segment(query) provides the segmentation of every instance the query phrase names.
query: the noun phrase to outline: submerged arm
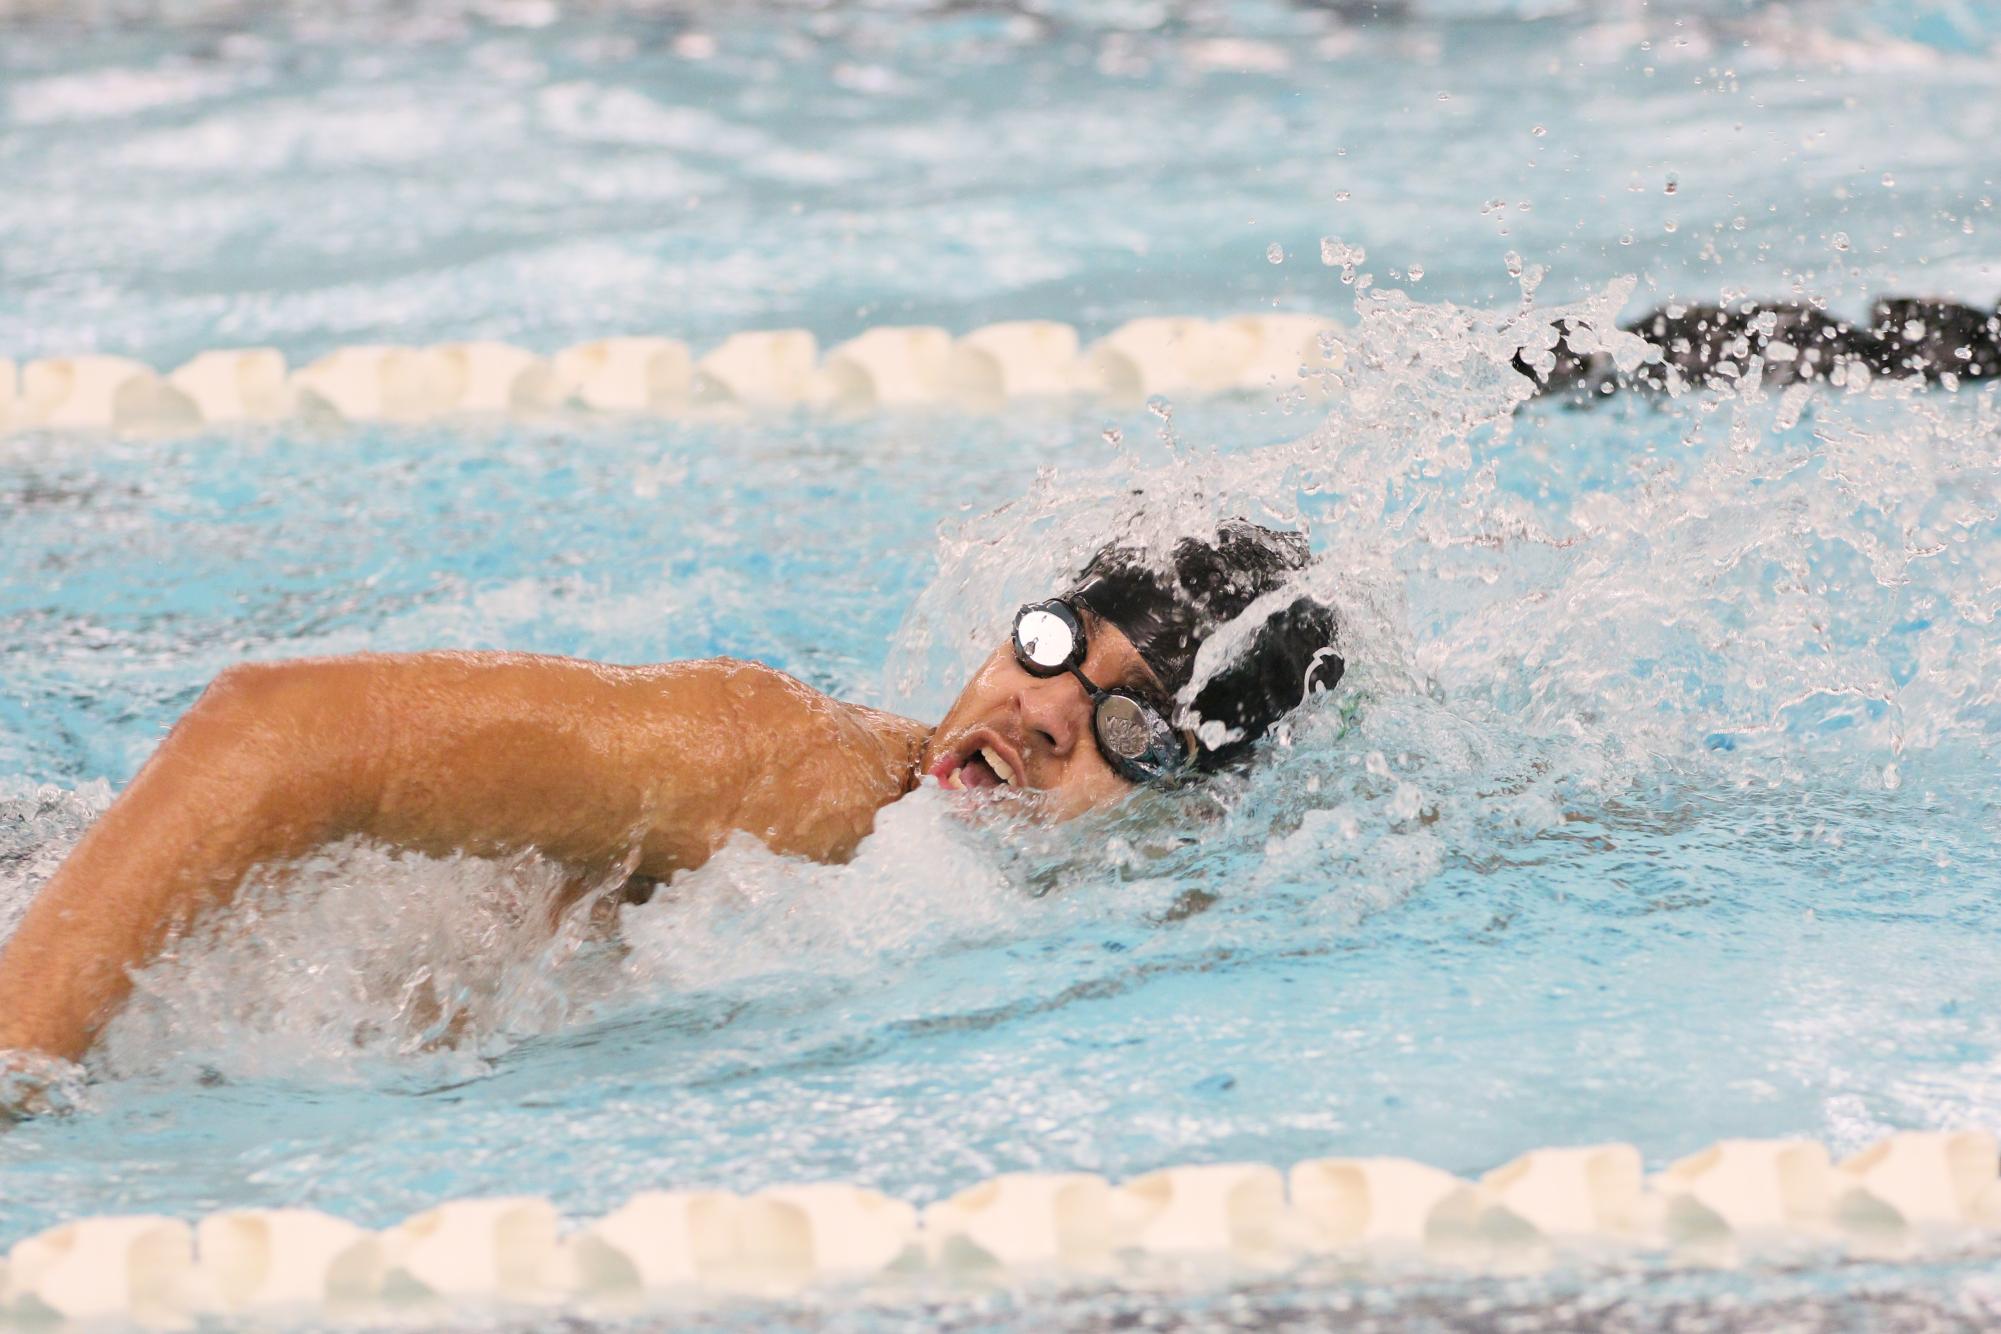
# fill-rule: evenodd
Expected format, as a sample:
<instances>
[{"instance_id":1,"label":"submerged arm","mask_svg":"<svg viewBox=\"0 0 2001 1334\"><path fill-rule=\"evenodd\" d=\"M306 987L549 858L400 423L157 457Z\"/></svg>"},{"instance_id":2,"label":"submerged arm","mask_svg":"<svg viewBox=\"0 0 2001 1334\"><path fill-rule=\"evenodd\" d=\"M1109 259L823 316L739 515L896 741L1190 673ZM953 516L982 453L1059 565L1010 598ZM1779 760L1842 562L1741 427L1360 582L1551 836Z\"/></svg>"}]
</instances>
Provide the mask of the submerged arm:
<instances>
[{"instance_id":1,"label":"submerged arm","mask_svg":"<svg viewBox=\"0 0 2001 1334\"><path fill-rule=\"evenodd\" d=\"M868 828L868 802L801 802L793 780L817 768L781 766L784 751L814 755L846 791L880 771L881 801L900 792L899 760L849 711L770 669L724 661L629 669L528 655L441 653L312 660L231 669L216 680L47 883L0 954L0 1046L77 1059L131 988L129 978L193 912L228 900L249 870L355 834L423 852L489 855L532 847L584 873L602 874L620 867L658 878L701 863L734 830L745 829L784 851L826 858L845 856Z\"/></svg>"}]
</instances>

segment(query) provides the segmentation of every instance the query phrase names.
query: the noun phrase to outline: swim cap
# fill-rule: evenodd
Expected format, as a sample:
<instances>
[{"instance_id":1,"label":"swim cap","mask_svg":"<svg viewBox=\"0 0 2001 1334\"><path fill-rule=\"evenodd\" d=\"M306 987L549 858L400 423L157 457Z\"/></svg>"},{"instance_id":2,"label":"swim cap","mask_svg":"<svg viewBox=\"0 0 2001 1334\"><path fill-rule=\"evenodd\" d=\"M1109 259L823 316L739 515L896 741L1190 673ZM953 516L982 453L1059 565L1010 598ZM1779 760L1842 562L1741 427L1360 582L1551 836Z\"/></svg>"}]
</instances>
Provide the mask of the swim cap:
<instances>
[{"instance_id":1,"label":"swim cap","mask_svg":"<svg viewBox=\"0 0 2001 1334\"><path fill-rule=\"evenodd\" d=\"M1242 614L1254 600L1278 589L1310 562L1309 544L1303 534L1270 529L1239 518L1225 521L1210 539L1183 538L1165 562L1138 548L1107 546L1096 553L1066 596L1121 629L1172 697L1192 681L1197 653L1210 634ZM1183 724L1221 722L1227 739L1198 747L1197 768L1214 771L1244 757L1255 742L1312 690L1333 689L1344 671L1343 659L1333 649L1337 623L1331 607L1306 595L1269 617L1226 666L1202 685Z\"/></svg>"}]
</instances>

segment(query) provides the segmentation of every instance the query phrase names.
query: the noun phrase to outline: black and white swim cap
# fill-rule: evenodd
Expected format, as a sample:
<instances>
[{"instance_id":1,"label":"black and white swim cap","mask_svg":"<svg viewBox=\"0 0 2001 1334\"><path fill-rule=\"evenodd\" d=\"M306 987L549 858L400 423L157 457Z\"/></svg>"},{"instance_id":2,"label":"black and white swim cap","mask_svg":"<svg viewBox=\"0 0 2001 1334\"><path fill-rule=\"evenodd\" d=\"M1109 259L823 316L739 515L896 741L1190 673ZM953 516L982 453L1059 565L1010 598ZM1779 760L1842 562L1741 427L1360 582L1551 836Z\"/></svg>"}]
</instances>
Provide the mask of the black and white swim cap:
<instances>
[{"instance_id":1,"label":"black and white swim cap","mask_svg":"<svg viewBox=\"0 0 2001 1334\"><path fill-rule=\"evenodd\" d=\"M1165 560L1139 548L1106 546L1090 560L1067 596L1123 631L1172 697L1193 679L1196 657L1205 639L1306 567L1311 557L1306 536L1235 519L1222 523L1210 538L1184 537ZM1334 647L1337 627L1334 610L1309 594L1271 615L1223 669L1202 685L1183 724L1203 723L1208 733L1195 761L1200 769L1215 770L1243 758L1258 739L1311 692L1335 687L1345 667ZM1225 738L1216 741L1211 722L1223 725Z\"/></svg>"}]
</instances>

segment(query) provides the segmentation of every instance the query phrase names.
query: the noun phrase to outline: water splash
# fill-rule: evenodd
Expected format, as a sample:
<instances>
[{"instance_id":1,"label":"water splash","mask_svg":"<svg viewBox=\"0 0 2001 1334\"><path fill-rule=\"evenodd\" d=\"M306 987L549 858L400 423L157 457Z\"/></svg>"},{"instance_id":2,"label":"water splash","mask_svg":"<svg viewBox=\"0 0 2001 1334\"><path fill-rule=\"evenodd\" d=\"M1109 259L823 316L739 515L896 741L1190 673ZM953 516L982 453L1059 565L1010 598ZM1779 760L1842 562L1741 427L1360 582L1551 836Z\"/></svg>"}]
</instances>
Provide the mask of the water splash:
<instances>
[{"instance_id":1,"label":"water splash","mask_svg":"<svg viewBox=\"0 0 2001 1334\"><path fill-rule=\"evenodd\" d=\"M1535 386L1515 368L1567 340L1636 367L1651 350L1614 324L1629 282L1570 305L1537 305L1528 271L1517 307L1482 311L1371 289L1303 392L1324 396L1326 421L1297 439L1261 447L1205 444L1184 420L1163 415L1162 441L1045 468L1023 497L943 528L933 577L895 634L885 694L906 713L936 717L1021 602L1059 586L1106 540L1164 553L1180 534L1234 515L1306 531L1320 560L1297 583L1338 608L1348 677L1277 730L1259 767L1057 829L965 821L935 793L892 806L851 866L812 867L741 840L643 905L612 909L601 885L549 935L556 904L576 887L533 857L504 866L343 847L247 888L238 911L205 922L147 971L97 1057L101 1073L433 1082L481 1074L525 1040L624 1015L704 1011L716 1025L753 1024L771 1051L828 1052L865 1037L902 987L926 1016L1015 1013L1021 975L928 984L955 960L1048 952L1062 991L1131 987L1146 969L1205 969L1222 957L1338 948L1379 914L1461 873L1503 869L1586 839L1653 827L1690 794L1812 792L1825 801L1925 787L1955 754L1990 759L2001 716L1992 553L2001 523L1992 395L1940 396L1897 384L1767 390L1754 363L1734 388L1625 401L1588 413L1523 408ZM10 799L24 833L0 905L18 906L109 793L21 792ZM1253 630L1264 603L1218 637L1204 673Z\"/></svg>"}]
</instances>

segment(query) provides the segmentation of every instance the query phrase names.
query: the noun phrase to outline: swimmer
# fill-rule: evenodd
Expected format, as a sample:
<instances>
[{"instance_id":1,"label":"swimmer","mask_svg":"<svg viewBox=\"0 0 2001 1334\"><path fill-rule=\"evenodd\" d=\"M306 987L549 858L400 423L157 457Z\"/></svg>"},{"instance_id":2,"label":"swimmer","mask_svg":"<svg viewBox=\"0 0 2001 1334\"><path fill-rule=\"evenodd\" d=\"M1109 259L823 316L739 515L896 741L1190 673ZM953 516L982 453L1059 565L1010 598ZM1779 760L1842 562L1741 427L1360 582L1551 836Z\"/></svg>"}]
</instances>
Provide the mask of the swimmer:
<instances>
[{"instance_id":1,"label":"swimmer","mask_svg":"<svg viewBox=\"0 0 2001 1334\"><path fill-rule=\"evenodd\" d=\"M1302 595L1266 618L1233 663L1179 706L1204 638L1306 567L1305 538L1234 520L1207 537L1180 541L1163 571L1132 548L1105 547L1063 595L1027 606L936 727L830 698L771 668L727 659L632 667L509 653L442 652L315 659L235 667L217 677L42 889L0 956L0 1072L8 1050L79 1060L131 989L130 972L148 962L194 913L227 904L248 872L353 836L429 854L498 855L533 848L575 873L566 904L612 876L638 891L704 862L732 836L747 832L780 853L842 862L871 830L876 812L931 780L947 790L1013 789L1041 815L1062 821L1120 800L1137 788L1241 763L1280 716L1342 676L1331 608Z\"/></svg>"}]
</instances>

